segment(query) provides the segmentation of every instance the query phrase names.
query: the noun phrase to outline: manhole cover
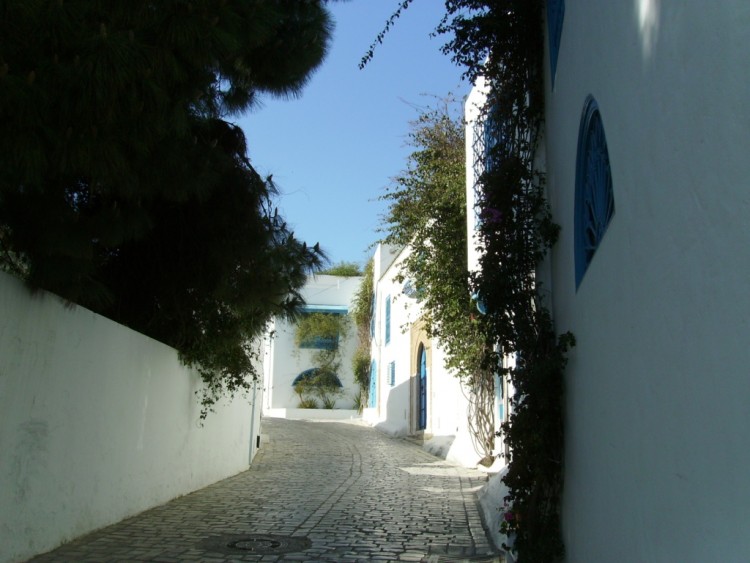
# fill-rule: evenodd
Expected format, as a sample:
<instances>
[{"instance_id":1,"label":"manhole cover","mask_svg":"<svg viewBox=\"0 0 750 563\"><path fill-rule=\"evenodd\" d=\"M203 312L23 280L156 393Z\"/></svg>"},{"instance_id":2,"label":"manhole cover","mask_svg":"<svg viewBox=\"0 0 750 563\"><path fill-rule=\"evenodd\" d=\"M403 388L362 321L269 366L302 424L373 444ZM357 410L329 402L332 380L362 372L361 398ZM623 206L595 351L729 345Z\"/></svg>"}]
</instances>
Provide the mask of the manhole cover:
<instances>
[{"instance_id":1,"label":"manhole cover","mask_svg":"<svg viewBox=\"0 0 750 563\"><path fill-rule=\"evenodd\" d=\"M240 552L252 554L267 555L300 552L310 547L311 543L309 539L302 537L293 537L262 534L248 534L244 535L223 536L208 538L202 542L203 546L213 551L217 551L229 554L236 554Z\"/></svg>"},{"instance_id":2,"label":"manhole cover","mask_svg":"<svg viewBox=\"0 0 750 563\"><path fill-rule=\"evenodd\" d=\"M284 546L286 542L268 537L253 537L235 541L229 543L228 547L259 553L270 553L275 552Z\"/></svg>"}]
</instances>

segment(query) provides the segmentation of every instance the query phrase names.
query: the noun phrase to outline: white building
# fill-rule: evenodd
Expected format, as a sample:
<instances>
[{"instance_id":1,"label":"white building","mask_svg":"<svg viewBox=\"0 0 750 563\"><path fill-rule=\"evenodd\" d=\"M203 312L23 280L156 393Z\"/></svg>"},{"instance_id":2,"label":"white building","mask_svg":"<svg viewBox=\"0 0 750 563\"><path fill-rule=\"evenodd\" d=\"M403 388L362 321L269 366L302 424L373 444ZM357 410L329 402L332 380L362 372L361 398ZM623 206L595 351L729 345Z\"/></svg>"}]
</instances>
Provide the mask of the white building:
<instances>
[{"instance_id":1,"label":"white building","mask_svg":"<svg viewBox=\"0 0 750 563\"><path fill-rule=\"evenodd\" d=\"M695 0L658 1L549 0L546 69L546 123L543 143L548 199L562 235L548 258L550 300L558 332L570 331L577 337L566 372L565 476L562 523L569 562L635 561L661 562L750 561L750 482L746 477L750 458L750 298L746 292L750 273L750 161L745 153L750 145L750 3L740 0L712 3Z\"/></svg>"},{"instance_id":2,"label":"white building","mask_svg":"<svg viewBox=\"0 0 750 563\"><path fill-rule=\"evenodd\" d=\"M364 409L363 420L392 435L409 436L424 443L425 448L449 460L472 467L484 456L475 448L468 426L469 405L468 392L457 377L444 367L445 356L438 341L429 338L420 317L421 313L415 286L408 280L398 282L402 264L409 254L410 249L379 245L374 253L374 289L371 358L371 382L368 407Z\"/></svg>"},{"instance_id":3,"label":"white building","mask_svg":"<svg viewBox=\"0 0 750 563\"><path fill-rule=\"evenodd\" d=\"M272 323L265 342L264 359L264 391L263 414L284 415L287 409L296 409L299 405L299 398L293 387L294 380L304 371L315 367L313 357L320 347L314 343L301 347L296 344L295 339L296 324L277 317ZM354 296L359 288L362 278L325 275L310 276L301 293L306 303L303 314L314 313L322 313L338 315L348 315ZM341 335L335 344L339 351L340 369L337 374L343 386L335 405L336 409L353 409L355 398L359 393L359 387L354 378L352 367L352 357L357 345L356 327L350 318L349 325L345 335Z\"/></svg>"}]
</instances>

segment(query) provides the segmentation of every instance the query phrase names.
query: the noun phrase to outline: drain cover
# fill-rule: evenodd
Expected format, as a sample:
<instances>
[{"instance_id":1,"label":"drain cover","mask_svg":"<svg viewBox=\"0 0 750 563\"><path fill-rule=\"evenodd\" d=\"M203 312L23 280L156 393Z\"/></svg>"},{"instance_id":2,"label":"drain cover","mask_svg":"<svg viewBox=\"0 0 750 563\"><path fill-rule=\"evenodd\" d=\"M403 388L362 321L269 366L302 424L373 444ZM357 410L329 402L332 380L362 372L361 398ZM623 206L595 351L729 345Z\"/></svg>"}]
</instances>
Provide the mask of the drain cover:
<instances>
[{"instance_id":1,"label":"drain cover","mask_svg":"<svg viewBox=\"0 0 750 563\"><path fill-rule=\"evenodd\" d=\"M304 537L296 537L259 534L249 534L238 536L222 536L209 538L202 542L203 546L212 550L230 554L244 553L262 555L271 555L304 551L311 546L310 540Z\"/></svg>"}]
</instances>

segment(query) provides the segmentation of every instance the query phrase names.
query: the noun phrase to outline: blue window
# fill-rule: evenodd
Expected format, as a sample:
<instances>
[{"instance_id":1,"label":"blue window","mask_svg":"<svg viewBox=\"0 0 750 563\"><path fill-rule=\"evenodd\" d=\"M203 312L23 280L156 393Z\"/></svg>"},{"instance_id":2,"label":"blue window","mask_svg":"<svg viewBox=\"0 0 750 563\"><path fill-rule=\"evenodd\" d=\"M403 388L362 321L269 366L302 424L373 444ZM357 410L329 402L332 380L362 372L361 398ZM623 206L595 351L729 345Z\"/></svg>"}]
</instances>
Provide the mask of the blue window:
<instances>
[{"instance_id":1,"label":"blue window","mask_svg":"<svg viewBox=\"0 0 750 563\"><path fill-rule=\"evenodd\" d=\"M324 336L315 336L300 342L299 347L306 349L321 349L334 350L338 348L339 336L337 333L335 336L330 335ZM349 312L345 306L307 305L303 308L302 316L316 315L345 315Z\"/></svg>"},{"instance_id":2,"label":"blue window","mask_svg":"<svg viewBox=\"0 0 750 563\"><path fill-rule=\"evenodd\" d=\"M387 345L390 341L391 331L390 323L391 309L391 297L387 295L385 303L385 342Z\"/></svg>"},{"instance_id":3,"label":"blue window","mask_svg":"<svg viewBox=\"0 0 750 563\"><path fill-rule=\"evenodd\" d=\"M608 149L601 116L598 105L592 96L588 96L584 106L579 132L576 171L574 233L575 269L576 288L578 288L589 266L615 212L615 206Z\"/></svg>"},{"instance_id":4,"label":"blue window","mask_svg":"<svg viewBox=\"0 0 750 563\"><path fill-rule=\"evenodd\" d=\"M371 408L375 407L377 404L377 364L375 360L372 360L371 363L370 378L369 387L369 399L368 403Z\"/></svg>"},{"instance_id":5,"label":"blue window","mask_svg":"<svg viewBox=\"0 0 750 563\"><path fill-rule=\"evenodd\" d=\"M561 39L565 8L565 4L564 0L547 0L547 16L551 75L552 86L554 87L558 55Z\"/></svg>"},{"instance_id":6,"label":"blue window","mask_svg":"<svg viewBox=\"0 0 750 563\"><path fill-rule=\"evenodd\" d=\"M395 362L391 362L389 363L388 372L388 381L390 386L394 386L395 384Z\"/></svg>"}]
</instances>

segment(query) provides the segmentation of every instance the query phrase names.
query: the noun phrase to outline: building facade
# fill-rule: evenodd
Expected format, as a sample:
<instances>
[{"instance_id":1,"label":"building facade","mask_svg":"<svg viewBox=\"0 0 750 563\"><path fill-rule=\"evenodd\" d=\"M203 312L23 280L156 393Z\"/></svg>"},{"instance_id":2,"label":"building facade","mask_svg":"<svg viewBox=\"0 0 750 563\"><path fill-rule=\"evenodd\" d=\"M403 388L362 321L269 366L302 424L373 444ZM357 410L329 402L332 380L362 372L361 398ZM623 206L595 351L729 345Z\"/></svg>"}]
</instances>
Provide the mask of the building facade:
<instances>
[{"instance_id":1,"label":"building facade","mask_svg":"<svg viewBox=\"0 0 750 563\"><path fill-rule=\"evenodd\" d=\"M411 248L379 245L374 254L374 276L373 321L371 327L371 382L368 407L363 410L363 419L377 428L392 435L408 436L422 443L427 450L447 459L468 466L474 466L483 456L474 445L468 422L470 393L455 374L445 368L445 354L437 340L430 338L422 321L417 289L409 279L400 280L402 264L409 254Z\"/></svg>"},{"instance_id":2,"label":"building facade","mask_svg":"<svg viewBox=\"0 0 750 563\"><path fill-rule=\"evenodd\" d=\"M673 2L654 0L603 2L596 0L548 0L545 70L545 130L539 152L546 174L547 197L561 236L541 269L558 333L570 331L577 337L566 371L565 474L562 521L568 562L635 561L750 561L750 488L745 469L750 461L750 346L750 301L746 289L750 273L750 188L750 160L743 154L750 143L750 113L745 105L750 91L750 4L738 0L709 4L695 0Z\"/></svg>"},{"instance_id":3,"label":"building facade","mask_svg":"<svg viewBox=\"0 0 750 563\"><path fill-rule=\"evenodd\" d=\"M354 378L352 367L352 357L357 345L356 329L349 316L353 299L361 283L361 277L347 277L324 275L309 276L301 294L306 303L302 315L319 314L340 316L346 325L345 329L333 342L311 340L298 345L295 338L297 324L278 317L272 321L265 340L264 357L264 414L278 413L280 409L294 409L299 407L300 399L293 386L296 379L309 370L315 369L315 353L322 349L337 349L340 368L336 374L342 386L339 394L336 398L335 409L354 409L355 398L359 393L359 387Z\"/></svg>"}]
</instances>

